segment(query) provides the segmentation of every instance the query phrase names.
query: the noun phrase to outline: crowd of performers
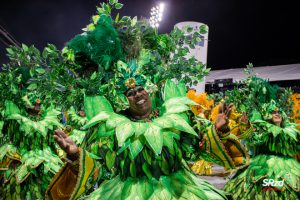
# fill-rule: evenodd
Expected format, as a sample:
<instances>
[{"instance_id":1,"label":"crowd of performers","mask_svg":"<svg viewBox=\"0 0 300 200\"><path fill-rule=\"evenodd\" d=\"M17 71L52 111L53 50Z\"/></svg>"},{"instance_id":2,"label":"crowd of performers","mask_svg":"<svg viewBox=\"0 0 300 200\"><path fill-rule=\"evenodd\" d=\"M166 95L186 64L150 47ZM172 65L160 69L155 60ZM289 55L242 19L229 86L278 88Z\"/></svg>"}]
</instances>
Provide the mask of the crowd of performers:
<instances>
[{"instance_id":1,"label":"crowd of performers","mask_svg":"<svg viewBox=\"0 0 300 200\"><path fill-rule=\"evenodd\" d=\"M192 49L207 30L207 26L201 26L199 31L188 37L181 31L176 29L169 34L160 34L146 21L128 17L112 16L112 9L120 9L123 5L116 0L111 0L97 8L98 12L84 31L68 42L62 51L57 50L54 45L49 45L41 52L33 46L10 47L7 51L10 61L1 68L0 79L1 96L0 101L0 199L205 199L209 200L228 199L300 199L300 166L299 159L300 143L300 95L287 89L274 86L254 74L251 65L245 69L247 78L233 90L218 94L198 93L191 87L208 73L204 65L193 58L185 58L188 52L187 43ZM222 190L201 179L198 175L227 177L228 181ZM214 171L214 164L224 166L224 172Z\"/></svg>"}]
</instances>

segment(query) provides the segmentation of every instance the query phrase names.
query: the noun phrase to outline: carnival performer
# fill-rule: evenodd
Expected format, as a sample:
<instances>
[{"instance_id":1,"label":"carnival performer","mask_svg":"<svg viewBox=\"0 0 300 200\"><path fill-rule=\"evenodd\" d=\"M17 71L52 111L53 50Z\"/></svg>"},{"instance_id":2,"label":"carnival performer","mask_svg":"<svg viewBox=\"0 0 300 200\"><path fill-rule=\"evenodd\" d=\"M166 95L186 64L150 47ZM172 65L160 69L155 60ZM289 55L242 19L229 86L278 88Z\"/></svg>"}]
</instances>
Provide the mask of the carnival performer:
<instances>
[{"instance_id":1,"label":"carnival performer","mask_svg":"<svg viewBox=\"0 0 300 200\"><path fill-rule=\"evenodd\" d=\"M127 88L126 94L129 104L128 115L122 115L115 113L107 100L103 97L101 101L102 111L93 117L83 128L89 128L93 133L87 139L85 148L80 148L61 130L55 131L54 137L58 144L67 154L69 161L52 180L47 193L47 199L76 199L89 194L88 199L172 199L188 199L192 197L196 199L226 199L224 193L216 189L208 183L195 177L189 170L185 161L185 155L193 151L200 151L198 136L190 125L186 113L189 109L188 105L196 105L192 101L185 97L185 84L177 85L171 81L167 81L164 88L165 97L162 112L158 113L157 109L152 109L152 103L149 95L142 85L132 84L135 79L128 79L133 82L125 81ZM89 112L90 105L86 105L86 112ZM93 190L96 183L98 183L98 189Z\"/></svg>"},{"instance_id":2,"label":"carnival performer","mask_svg":"<svg viewBox=\"0 0 300 200\"><path fill-rule=\"evenodd\" d=\"M299 140L300 132L296 129L295 125L290 123L284 111L278 108L275 101L272 99L270 103L266 103L261 107L260 112L255 110L252 114L251 121L256 130L249 139L250 143L255 147L255 154L248 167L240 170L234 176L225 186L225 190L231 193L235 199L300 199L300 165L293 157L299 152Z\"/></svg>"},{"instance_id":3,"label":"carnival performer","mask_svg":"<svg viewBox=\"0 0 300 200\"><path fill-rule=\"evenodd\" d=\"M186 96L200 105L192 105L191 110L196 116L198 127L202 139L201 146L203 150L201 154L201 159L196 161L191 168L194 172L200 175L224 175L232 169L235 169L246 166L249 162L249 157L246 151L240 141L240 139L252 133L252 129L245 114L241 114L237 113L235 108L232 104L228 106L224 103L219 104L213 108L213 100L208 100L206 93L197 94L195 90L189 90ZM212 171L212 163L216 163L225 167L225 172Z\"/></svg>"}]
</instances>

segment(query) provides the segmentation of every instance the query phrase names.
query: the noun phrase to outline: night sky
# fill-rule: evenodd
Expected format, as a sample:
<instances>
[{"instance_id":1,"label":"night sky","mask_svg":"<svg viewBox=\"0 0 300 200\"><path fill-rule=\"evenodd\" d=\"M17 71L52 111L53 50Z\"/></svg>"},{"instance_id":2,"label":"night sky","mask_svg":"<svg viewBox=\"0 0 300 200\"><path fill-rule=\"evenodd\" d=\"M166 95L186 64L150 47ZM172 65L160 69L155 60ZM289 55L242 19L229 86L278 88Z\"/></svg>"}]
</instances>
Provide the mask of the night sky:
<instances>
[{"instance_id":1,"label":"night sky","mask_svg":"<svg viewBox=\"0 0 300 200\"><path fill-rule=\"evenodd\" d=\"M160 33L170 32L175 24L182 21L198 21L207 24L209 28L208 61L207 65L213 69L220 69L242 67L251 62L256 66L261 66L287 64L300 63L300 31L299 24L300 16L296 1L282 0L186 0L165 0L167 10L164 14L164 17L159 29ZM81 29L89 23L90 17L96 13L96 5L103 1L95 0L28 0L24 1L16 0L1 1L0 8L0 25L8 31L18 42L28 44L33 44L41 50L47 43L52 43L61 48L69 40L77 34L82 33ZM124 15L149 17L150 9L159 1L149 0L118 0L125 4L119 14ZM0 41L0 64L6 62L4 43Z\"/></svg>"}]
</instances>

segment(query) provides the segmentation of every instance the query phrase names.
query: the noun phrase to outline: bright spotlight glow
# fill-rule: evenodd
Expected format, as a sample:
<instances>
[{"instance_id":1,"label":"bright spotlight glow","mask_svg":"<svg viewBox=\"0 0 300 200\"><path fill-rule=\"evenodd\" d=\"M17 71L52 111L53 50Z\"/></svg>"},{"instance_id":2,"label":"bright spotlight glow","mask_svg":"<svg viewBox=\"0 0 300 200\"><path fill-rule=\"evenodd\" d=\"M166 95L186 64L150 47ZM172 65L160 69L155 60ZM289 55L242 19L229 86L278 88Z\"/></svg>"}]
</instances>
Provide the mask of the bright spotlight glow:
<instances>
[{"instance_id":1,"label":"bright spotlight glow","mask_svg":"<svg viewBox=\"0 0 300 200\"><path fill-rule=\"evenodd\" d=\"M151 8L151 13L150 11L151 16L149 21L151 26L154 27L158 28L159 26L159 22L161 22L162 21L163 13L165 9L165 5L164 3L160 3L160 4Z\"/></svg>"}]
</instances>

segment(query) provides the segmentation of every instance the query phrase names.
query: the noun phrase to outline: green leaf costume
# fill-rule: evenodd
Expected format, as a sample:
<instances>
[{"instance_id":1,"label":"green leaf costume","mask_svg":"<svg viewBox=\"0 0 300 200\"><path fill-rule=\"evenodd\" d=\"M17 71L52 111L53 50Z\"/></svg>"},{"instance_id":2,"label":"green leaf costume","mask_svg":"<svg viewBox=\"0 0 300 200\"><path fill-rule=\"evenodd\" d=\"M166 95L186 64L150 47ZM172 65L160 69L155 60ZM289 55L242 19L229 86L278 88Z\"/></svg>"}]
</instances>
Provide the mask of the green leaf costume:
<instances>
[{"instance_id":1,"label":"green leaf costume","mask_svg":"<svg viewBox=\"0 0 300 200\"><path fill-rule=\"evenodd\" d=\"M61 113L52 108L47 109L40 120L33 120L26 116L12 101L7 101L4 116L4 125L5 132L0 149L0 153L1 197L8 199L21 199L25 198L30 199L39 199L43 198L48 185L53 175L57 173L59 169L63 164L60 158L56 155L54 143L52 136L53 129L61 127L57 116Z\"/></svg>"},{"instance_id":2,"label":"green leaf costume","mask_svg":"<svg viewBox=\"0 0 300 200\"><path fill-rule=\"evenodd\" d=\"M68 199L77 199L86 195L88 199L195 199L226 199L225 194L216 189L208 183L195 177L187 166L185 159L187 153L183 146L188 145L187 141L194 140L199 140L197 134L190 125L185 112L190 109L187 105L194 105L196 104L185 96L185 90L180 90L179 87L185 87L184 84L177 85L171 81L167 81L164 92L166 100L162 107L164 108L160 116L147 122L143 121L133 121L125 116L113 112L110 106L105 98L95 97L102 106L102 111L90 115L89 122L83 127L90 130L80 150L80 158L78 163L69 163L64 166L52 181L48 189L47 196L48 199L61 199L66 195ZM197 143L192 145L194 153L199 150ZM98 188L93 191L93 187L97 182ZM87 108L91 105L85 104ZM85 109L88 113L90 109ZM173 90L168 91L169 87Z\"/></svg>"},{"instance_id":3,"label":"green leaf costume","mask_svg":"<svg viewBox=\"0 0 300 200\"><path fill-rule=\"evenodd\" d=\"M299 141L300 137L300 132L296 129L295 124L290 124L284 112L277 108L274 100L272 100L268 103L263 103L260 107L259 112L255 109L251 114L251 124L255 127L255 131L248 140L248 144L254 148L255 154L247 168L239 170L229 182L225 186L225 190L231 193L235 199L272 199L276 200L283 199L300 199L300 165L294 157L299 151L300 147ZM280 125L271 124L272 115L275 111L281 113L282 121ZM273 88L269 84L268 88Z\"/></svg>"}]
</instances>

